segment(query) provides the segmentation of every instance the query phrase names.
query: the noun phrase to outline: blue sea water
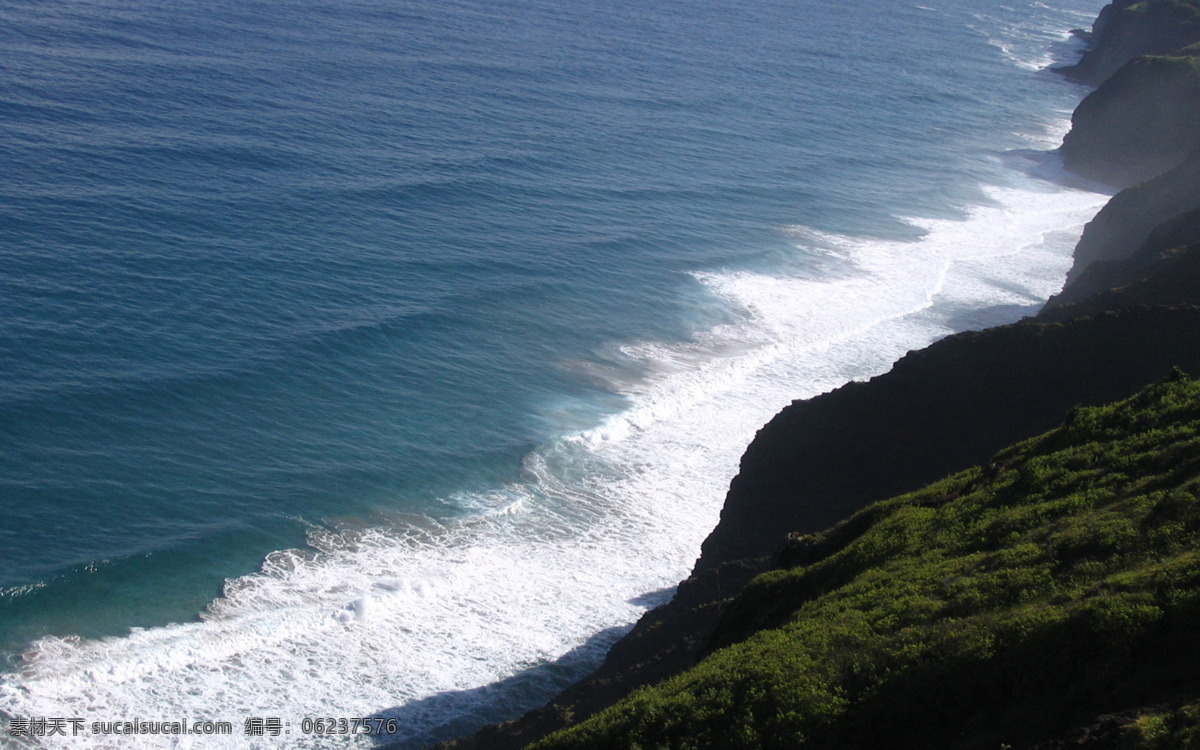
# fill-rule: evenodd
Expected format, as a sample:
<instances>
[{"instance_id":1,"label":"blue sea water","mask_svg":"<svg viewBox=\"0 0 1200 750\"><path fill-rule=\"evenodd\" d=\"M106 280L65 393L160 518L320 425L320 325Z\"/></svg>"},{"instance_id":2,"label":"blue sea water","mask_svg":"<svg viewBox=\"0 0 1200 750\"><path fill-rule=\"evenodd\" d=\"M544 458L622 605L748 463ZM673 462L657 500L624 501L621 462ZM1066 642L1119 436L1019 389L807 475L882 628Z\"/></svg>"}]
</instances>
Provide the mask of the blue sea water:
<instances>
[{"instance_id":1,"label":"blue sea water","mask_svg":"<svg viewBox=\"0 0 1200 750\"><path fill-rule=\"evenodd\" d=\"M882 372L901 354L954 331L1010 321L1032 311L1062 283L1074 238L1105 197L1044 179L1080 90L1044 68L1078 52L1068 30L1090 24L1100 1L907 0L896 4L697 0L680 3L390 0L178 3L12 0L0 6L0 649L0 716L191 717L242 722L246 717L387 716L399 719L395 738L417 745L534 707L594 663L607 645L690 569L753 431L787 402Z\"/></svg>"}]
</instances>

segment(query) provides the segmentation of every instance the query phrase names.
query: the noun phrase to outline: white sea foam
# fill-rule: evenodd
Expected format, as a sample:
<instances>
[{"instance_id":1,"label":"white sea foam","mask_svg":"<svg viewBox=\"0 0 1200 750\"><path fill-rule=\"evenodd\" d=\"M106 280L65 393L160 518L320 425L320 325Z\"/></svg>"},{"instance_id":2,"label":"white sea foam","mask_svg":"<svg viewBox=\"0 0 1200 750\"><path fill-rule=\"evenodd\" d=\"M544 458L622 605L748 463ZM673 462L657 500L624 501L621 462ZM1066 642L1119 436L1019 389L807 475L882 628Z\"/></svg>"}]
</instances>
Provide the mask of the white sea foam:
<instances>
[{"instance_id":1,"label":"white sea foam","mask_svg":"<svg viewBox=\"0 0 1200 750\"><path fill-rule=\"evenodd\" d=\"M1024 70L1033 71L1044 70L1056 64L1072 64L1085 48L1084 42L1071 33L1063 31L1061 24L1064 15L1074 16L1074 22L1080 26L1090 25L1094 12L1070 12L1041 3L1034 3L1029 12L1022 15L1018 20L1007 22L983 13L976 16L979 23L972 28L985 36L989 44L998 49L1010 63Z\"/></svg>"},{"instance_id":2,"label":"white sea foam","mask_svg":"<svg viewBox=\"0 0 1200 750\"><path fill-rule=\"evenodd\" d=\"M808 275L710 271L696 277L715 297L739 313L733 323L701 331L686 343L636 342L618 343L603 361L573 364L625 395L630 408L529 453L521 483L453 500L472 515L452 525L423 522L345 532L312 529L309 550L284 550L268 556L260 573L231 581L199 622L133 631L125 637L97 640L45 638L31 646L18 673L0 676L0 717L81 717L91 721L217 720L233 722L232 737L92 736L43 738L47 747L290 747L371 746L365 737L305 735L304 718L385 717L397 719L395 739L423 745L448 723L455 733L538 704L597 660L605 647L689 571L701 542L716 522L727 485L753 433L785 403L883 372L900 356L952 332L1015 320L1058 289L1081 227L1105 201L1104 195L1034 184L990 190L990 200L959 220L910 220L925 234L916 243L841 236L802 226L783 228L800 251L837 260ZM1015 44L1032 36L1027 28L991 40L1018 66L1041 68L1049 61ZM244 721L278 718L287 737L246 735ZM1052 147L1065 127L1060 123L1038 130L1036 146Z\"/></svg>"},{"instance_id":3,"label":"white sea foam","mask_svg":"<svg viewBox=\"0 0 1200 750\"><path fill-rule=\"evenodd\" d=\"M708 272L696 276L714 297L737 312L733 323L698 332L688 343L616 342L605 361L575 363L627 398L628 409L530 452L521 482L453 500L471 516L450 526L429 520L351 531L311 530L310 549L273 552L257 574L230 581L199 622L134 631L123 637L97 640L46 638L30 646L17 673L0 675L0 716L82 718L91 721L219 720L233 722L232 737L95 736L47 737L44 746L94 748L371 746L363 737L317 737L304 734L304 718L388 717L397 719L396 739L422 745L450 720L455 733L537 704L592 663L612 640L686 574L717 517L728 484L753 433L785 403L884 372L896 358L951 332L1012 321L1058 289L1079 231L1105 200L1103 195L1033 184L999 189L961 220L911 219L925 234L916 243L843 236L799 226L783 229L801 251L835 260L810 273ZM1047 44L1061 42L1061 10L1047 9L1050 20L1022 19L1020 28L987 18L979 27L1015 66L1044 68ZM248 736L243 721L279 718L287 737ZM1034 127L1032 147L1054 147L1066 126Z\"/></svg>"},{"instance_id":4,"label":"white sea foam","mask_svg":"<svg viewBox=\"0 0 1200 750\"><path fill-rule=\"evenodd\" d=\"M269 556L259 574L231 581L200 622L148 629L105 640L43 639L27 651L21 672L0 678L0 704L13 716L86 717L90 721L188 719L233 721L233 737L178 737L177 747L327 747L336 742L303 734L304 717L395 717L398 740L427 741L448 716L463 716L457 730L538 703L595 659L613 638L689 571L702 539L716 522L726 487L756 429L786 402L880 373L903 353L959 329L1012 321L1057 290L1082 224L1103 204L1103 195L1032 184L991 190L991 201L958 220L912 220L925 234L916 243L836 236L796 227L786 230L802 248L835 255L852 273L776 276L744 272L698 274L715 296L740 311L737 322L699 333L687 344L631 343L619 348L641 375L627 384L630 408L592 428L550 443L527 456L523 482L461 500L475 515L454 525L421 524L338 533L314 528L309 551L281 551ZM52 747L161 747L162 736L87 737L46 739ZM285 739L244 735L245 719L280 718L291 735ZM487 687L507 679L511 689Z\"/></svg>"}]
</instances>

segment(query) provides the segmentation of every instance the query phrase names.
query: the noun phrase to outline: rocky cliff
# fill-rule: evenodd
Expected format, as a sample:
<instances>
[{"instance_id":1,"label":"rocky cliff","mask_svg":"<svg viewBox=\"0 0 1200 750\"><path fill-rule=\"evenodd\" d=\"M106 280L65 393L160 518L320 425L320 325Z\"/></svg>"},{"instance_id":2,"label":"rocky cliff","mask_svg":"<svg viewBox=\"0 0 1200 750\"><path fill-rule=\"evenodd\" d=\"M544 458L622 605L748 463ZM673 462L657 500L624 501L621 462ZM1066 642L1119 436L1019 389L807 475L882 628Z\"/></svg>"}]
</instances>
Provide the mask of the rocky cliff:
<instances>
[{"instance_id":1,"label":"rocky cliff","mask_svg":"<svg viewBox=\"0 0 1200 750\"><path fill-rule=\"evenodd\" d=\"M1080 103L1072 118L1072 127L1061 147L1064 165L1072 172L1103 183L1124 187L1152 178L1182 163L1200 144L1200 58L1181 56L1166 57L1139 57L1127 63Z\"/></svg>"},{"instance_id":2,"label":"rocky cliff","mask_svg":"<svg viewBox=\"0 0 1200 750\"><path fill-rule=\"evenodd\" d=\"M1094 263L1121 260L1136 252L1148 238L1154 229L1178 215L1200 208L1200 154L1195 154L1176 167L1151 179L1117 193L1086 226L1074 253L1073 267L1068 275L1066 289L1076 297L1099 290L1094 283L1075 287L1081 280L1081 275ZM1050 306L1059 304L1056 298Z\"/></svg>"},{"instance_id":3,"label":"rocky cliff","mask_svg":"<svg viewBox=\"0 0 1200 750\"><path fill-rule=\"evenodd\" d=\"M537 750L622 747L889 750L994 750L1007 747L1063 746L1117 707L1149 721L1118 724L1118 749L1194 748L1200 737L1200 644L1193 635L1200 624L1200 503L1195 482L1200 469L1200 382L1177 374L1112 407L1072 409L1061 428L1002 450L985 466L969 469L913 493L869 506L828 531L795 538L781 564L753 581L726 609L713 635L713 649L697 666L535 746Z\"/></svg>"},{"instance_id":4,"label":"rocky cliff","mask_svg":"<svg viewBox=\"0 0 1200 750\"><path fill-rule=\"evenodd\" d=\"M1123 102L1171 110L1159 97L1175 97L1177 64L1135 61L1125 81L1076 119L1091 134L1075 137L1076 147L1090 139L1104 153L1093 161L1126 170L1115 162L1126 158L1145 163L1118 174L1157 177L1118 194L1085 232L1068 287L1039 317L995 329L952 336L900 360L889 373L786 407L761 430L746 452L730 488L719 525L706 541L692 575L681 583L672 601L650 612L612 650L601 668L542 709L453 744L455 748L516 748L597 714L641 686L653 685L696 666L714 648L745 636L730 639L727 608L755 577L783 560L792 566L808 552L796 548L796 535L815 534L876 501L913 491L950 473L987 465L1004 446L1053 427L1082 407L1116 400L1166 376L1176 367L1200 374L1200 198L1200 156L1164 166L1154 148L1131 148L1120 134L1132 126ZM1085 81L1121 57L1178 43L1174 31L1163 31L1161 14L1176 13L1175 25L1190 35L1193 2L1158 0L1136 3L1119 0L1097 22L1094 49L1108 49L1073 74ZM1182 141L1165 132L1172 153L1180 154ZM1169 127L1190 127L1184 112Z\"/></svg>"},{"instance_id":5,"label":"rocky cliff","mask_svg":"<svg viewBox=\"0 0 1200 750\"><path fill-rule=\"evenodd\" d=\"M1089 48L1076 65L1064 69L1065 73L1076 80L1093 85L1102 83L1126 63L1139 56L1177 54L1179 50L1200 41L1200 6L1192 0L1116 0L1101 11L1088 37Z\"/></svg>"},{"instance_id":6,"label":"rocky cliff","mask_svg":"<svg viewBox=\"0 0 1200 750\"><path fill-rule=\"evenodd\" d=\"M1075 317L1139 305L1186 305L1200 297L1200 245L1194 244L1200 233L1200 207L1175 215L1147 233L1146 238L1134 253L1128 257L1090 263L1076 280L1048 302L1038 317L1042 320L1065 320Z\"/></svg>"}]
</instances>

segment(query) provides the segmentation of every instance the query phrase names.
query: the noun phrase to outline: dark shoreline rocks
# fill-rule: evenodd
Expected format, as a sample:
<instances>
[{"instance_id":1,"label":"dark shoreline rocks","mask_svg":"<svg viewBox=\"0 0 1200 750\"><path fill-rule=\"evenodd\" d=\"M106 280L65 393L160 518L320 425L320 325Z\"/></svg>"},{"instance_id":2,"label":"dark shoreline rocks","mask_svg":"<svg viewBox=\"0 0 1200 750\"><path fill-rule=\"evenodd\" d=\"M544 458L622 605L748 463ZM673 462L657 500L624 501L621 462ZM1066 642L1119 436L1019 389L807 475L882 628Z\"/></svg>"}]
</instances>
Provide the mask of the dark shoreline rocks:
<instances>
[{"instance_id":1,"label":"dark shoreline rocks","mask_svg":"<svg viewBox=\"0 0 1200 750\"><path fill-rule=\"evenodd\" d=\"M1148 304L1181 305L1198 298L1197 287L1200 283L1200 245L1194 244L1200 233L1200 206L1174 216L1149 232L1145 240L1132 255L1119 259L1095 261L1088 265L1075 281L1048 302L1038 316L1039 320L1060 321L1078 316Z\"/></svg>"}]
</instances>

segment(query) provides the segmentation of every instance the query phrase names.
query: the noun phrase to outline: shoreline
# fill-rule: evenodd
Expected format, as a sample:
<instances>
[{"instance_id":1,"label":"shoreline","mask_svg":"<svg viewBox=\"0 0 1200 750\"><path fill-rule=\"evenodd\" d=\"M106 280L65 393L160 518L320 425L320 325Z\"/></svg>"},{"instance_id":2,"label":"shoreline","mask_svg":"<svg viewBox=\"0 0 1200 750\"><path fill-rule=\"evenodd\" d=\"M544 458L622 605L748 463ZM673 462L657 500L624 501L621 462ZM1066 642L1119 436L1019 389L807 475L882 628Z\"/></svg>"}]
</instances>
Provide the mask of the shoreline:
<instances>
[{"instance_id":1,"label":"shoreline","mask_svg":"<svg viewBox=\"0 0 1200 750\"><path fill-rule=\"evenodd\" d=\"M343 608L347 617L353 620L360 615L369 616L371 608L371 602L365 597L354 599L348 607ZM753 425L750 429L751 433L766 420L760 420ZM748 293L747 298L755 296ZM780 298L787 296L780 294ZM871 373L864 373L864 377ZM743 450L746 443L742 443ZM772 413L777 409L772 408ZM740 451L738 455L742 455ZM356 602L359 606L355 606Z\"/></svg>"},{"instance_id":2,"label":"shoreline","mask_svg":"<svg viewBox=\"0 0 1200 750\"><path fill-rule=\"evenodd\" d=\"M634 631L613 649L604 667L545 708L446 747L513 747L579 720L620 699L626 690L681 672L721 645L708 640L728 604L756 573L780 564L781 530L790 530L792 539L818 532L871 501L911 490L959 468L985 462L989 454L1005 444L1052 427L1075 404L1096 404L1118 399L1179 367L1196 373L1200 357L1191 340L1197 314L1187 307L1156 310L1122 306L1119 290L1109 317L1058 307L1045 321L1034 318L1004 326L951 336L899 360L888 373L785 408L761 430L746 453L722 511L722 522L708 539L693 574L682 583L672 603L648 614ZM893 443L895 437L919 425L918 446ZM886 476L883 480L864 481L854 473L864 464ZM1174 299L1187 300L1186 292L1174 292ZM1178 221L1171 236L1183 236Z\"/></svg>"}]
</instances>

